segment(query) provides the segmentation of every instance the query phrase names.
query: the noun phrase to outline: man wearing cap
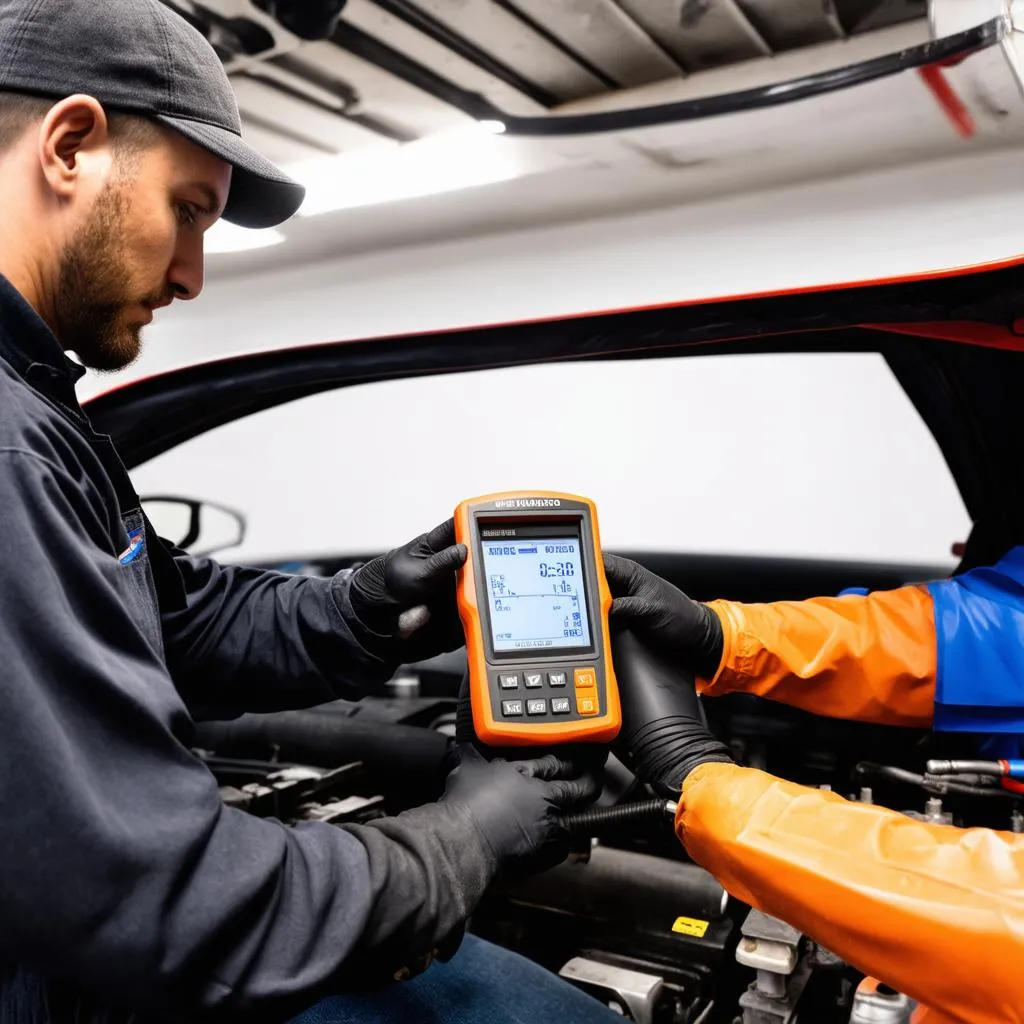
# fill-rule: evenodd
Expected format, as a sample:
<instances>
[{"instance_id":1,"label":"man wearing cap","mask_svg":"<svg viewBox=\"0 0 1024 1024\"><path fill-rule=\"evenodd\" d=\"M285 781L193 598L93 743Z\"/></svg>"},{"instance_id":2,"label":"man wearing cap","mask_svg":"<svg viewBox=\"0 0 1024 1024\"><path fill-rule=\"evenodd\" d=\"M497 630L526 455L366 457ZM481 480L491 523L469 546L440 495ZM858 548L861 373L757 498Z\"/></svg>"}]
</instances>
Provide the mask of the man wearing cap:
<instances>
[{"instance_id":1,"label":"man wearing cap","mask_svg":"<svg viewBox=\"0 0 1024 1024\"><path fill-rule=\"evenodd\" d=\"M225 567L171 548L154 535L110 440L93 431L74 395L82 366L114 371L137 357L141 329L162 305L197 297L203 286L203 233L221 216L251 228L278 224L299 207L303 190L244 144L229 80L203 36L155 0L0 0L0 665L0 777L4 779L0 887L0 1019L13 1024L161 1019L286 1020L306 1011L318 1022L411 1019L609 1021L609 1010L530 963L461 933L466 919L494 875L554 865L567 850L558 812L593 797L595 781L562 759L488 763L467 749L457 750L439 802L364 825L287 827L224 806L214 778L189 749L193 715L281 709L360 695L404 662L460 646L453 573L465 557L449 522L353 572L322 580ZM406 639L397 628L402 611L426 605L427 623Z\"/></svg>"}]
</instances>

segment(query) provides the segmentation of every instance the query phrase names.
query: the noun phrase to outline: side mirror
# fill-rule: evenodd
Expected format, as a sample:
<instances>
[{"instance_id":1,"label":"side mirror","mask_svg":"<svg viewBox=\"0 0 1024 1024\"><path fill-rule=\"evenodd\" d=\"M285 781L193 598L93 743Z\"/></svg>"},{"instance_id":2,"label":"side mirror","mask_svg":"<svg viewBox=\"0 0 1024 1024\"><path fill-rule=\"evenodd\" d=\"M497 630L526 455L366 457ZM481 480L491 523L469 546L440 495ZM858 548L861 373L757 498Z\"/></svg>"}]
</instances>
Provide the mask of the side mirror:
<instances>
[{"instance_id":1,"label":"side mirror","mask_svg":"<svg viewBox=\"0 0 1024 1024\"><path fill-rule=\"evenodd\" d=\"M241 544L246 534L246 521L243 514L233 509L209 502L181 497L180 496L145 496L140 499L144 510L157 533L178 547L196 555L205 555Z\"/></svg>"}]
</instances>

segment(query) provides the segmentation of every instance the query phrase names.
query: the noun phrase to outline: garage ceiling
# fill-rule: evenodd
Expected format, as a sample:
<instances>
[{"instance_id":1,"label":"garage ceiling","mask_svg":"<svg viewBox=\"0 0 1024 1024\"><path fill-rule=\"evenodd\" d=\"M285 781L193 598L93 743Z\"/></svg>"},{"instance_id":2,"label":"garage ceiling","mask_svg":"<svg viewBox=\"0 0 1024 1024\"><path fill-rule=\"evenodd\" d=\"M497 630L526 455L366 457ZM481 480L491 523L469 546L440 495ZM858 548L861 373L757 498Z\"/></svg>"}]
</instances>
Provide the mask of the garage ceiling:
<instances>
[{"instance_id":1,"label":"garage ceiling","mask_svg":"<svg viewBox=\"0 0 1024 1024\"><path fill-rule=\"evenodd\" d=\"M211 274L228 277L381 250L720 201L723 218L737 196L761 195L769 209L771 191L912 165L921 168L1007 148L1024 150L1024 106L1014 68L1024 65L1024 33L1010 40L1001 0L205 0L162 0L205 32L226 66L237 96L247 140L308 188L301 214L274 231L249 232L221 223L206 236ZM911 70L928 61L944 64L936 84ZM866 187L862 202L869 217L873 193Z\"/></svg>"},{"instance_id":2,"label":"garage ceiling","mask_svg":"<svg viewBox=\"0 0 1024 1024\"><path fill-rule=\"evenodd\" d=\"M348 0L327 40L306 40L284 27L296 13L307 19L341 5L338 0L164 0L204 32L217 49L233 80L248 139L270 158L284 164L421 138L477 120L472 98L477 97L512 115L540 115L569 104L617 100L625 91L675 81L756 59L876 32L899 23L920 21L925 38L925 0Z\"/></svg>"}]
</instances>

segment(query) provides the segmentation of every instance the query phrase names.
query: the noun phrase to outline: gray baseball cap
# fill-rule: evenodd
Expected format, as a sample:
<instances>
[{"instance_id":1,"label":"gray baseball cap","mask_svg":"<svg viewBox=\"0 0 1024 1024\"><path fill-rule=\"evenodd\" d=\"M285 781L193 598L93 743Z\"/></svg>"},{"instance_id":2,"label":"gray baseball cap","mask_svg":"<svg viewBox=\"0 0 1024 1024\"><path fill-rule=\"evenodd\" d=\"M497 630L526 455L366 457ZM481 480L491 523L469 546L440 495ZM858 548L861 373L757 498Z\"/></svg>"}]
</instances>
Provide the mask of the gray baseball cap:
<instances>
[{"instance_id":1,"label":"gray baseball cap","mask_svg":"<svg viewBox=\"0 0 1024 1024\"><path fill-rule=\"evenodd\" d=\"M240 116L229 79L216 53L199 31L157 0L0 0L0 92L23 92L57 99L79 93L91 95L111 110L147 116L162 123L233 166L232 182L224 219L245 227L271 227L291 217L301 205L305 189L242 141Z\"/></svg>"}]
</instances>

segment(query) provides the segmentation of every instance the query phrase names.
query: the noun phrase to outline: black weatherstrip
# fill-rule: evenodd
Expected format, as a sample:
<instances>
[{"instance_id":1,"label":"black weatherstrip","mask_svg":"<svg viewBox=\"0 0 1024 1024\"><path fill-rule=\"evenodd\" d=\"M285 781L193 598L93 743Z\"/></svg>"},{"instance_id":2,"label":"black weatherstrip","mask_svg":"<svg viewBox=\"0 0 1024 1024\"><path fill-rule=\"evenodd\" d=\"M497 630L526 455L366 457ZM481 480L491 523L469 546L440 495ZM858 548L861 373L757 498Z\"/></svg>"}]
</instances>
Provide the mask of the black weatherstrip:
<instances>
[{"instance_id":1,"label":"black weatherstrip","mask_svg":"<svg viewBox=\"0 0 1024 1024\"><path fill-rule=\"evenodd\" d=\"M128 468L132 468L200 434L253 413L333 389L378 381L554 362L675 357L687 355L770 352L870 352L934 348L938 342L858 328L861 323L919 323L949 320L1009 324L1024 312L1024 265L997 271L982 271L957 277L624 312L291 348L207 362L133 383L88 402L88 414L99 431L112 435ZM950 344L979 366L1008 355L1024 368L1024 356ZM999 430L1019 417L1008 412Z\"/></svg>"}]
</instances>

